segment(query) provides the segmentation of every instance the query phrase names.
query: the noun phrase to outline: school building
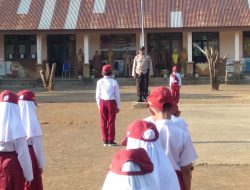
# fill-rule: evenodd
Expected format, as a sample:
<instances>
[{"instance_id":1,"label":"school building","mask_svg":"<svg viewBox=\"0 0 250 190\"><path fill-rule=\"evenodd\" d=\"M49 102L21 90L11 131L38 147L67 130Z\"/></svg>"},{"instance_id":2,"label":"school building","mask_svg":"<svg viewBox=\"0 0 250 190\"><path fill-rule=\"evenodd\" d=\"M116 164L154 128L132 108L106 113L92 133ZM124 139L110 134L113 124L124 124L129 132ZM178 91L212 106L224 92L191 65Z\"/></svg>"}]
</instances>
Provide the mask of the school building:
<instances>
[{"instance_id":1,"label":"school building","mask_svg":"<svg viewBox=\"0 0 250 190\"><path fill-rule=\"evenodd\" d=\"M77 51L82 48L84 54L83 67L83 78L91 78L90 64L96 50L100 53L103 64L107 62L107 52L112 49L114 56L114 61L121 77L124 64L123 54L128 50L133 57L138 51L139 46L144 42L147 52L151 57L156 69L169 69L172 61L172 54L176 49L181 56L183 49L187 50L186 60L182 64L193 65L186 72L208 76L208 67L207 60L198 49L193 47L191 43L197 43L201 48L213 47L219 51L220 58L228 52L228 57L231 62L241 61L241 72L250 72L250 0L139 0L7 0L0 0L0 77L11 77L16 68L18 72L16 78L22 77L34 79L40 78L39 73L44 63L57 63L55 77L61 77L64 63L70 63L72 75L74 76ZM221 76L225 75L225 65L219 67ZM144 34L141 29L142 13L144 22Z\"/></svg>"}]
</instances>

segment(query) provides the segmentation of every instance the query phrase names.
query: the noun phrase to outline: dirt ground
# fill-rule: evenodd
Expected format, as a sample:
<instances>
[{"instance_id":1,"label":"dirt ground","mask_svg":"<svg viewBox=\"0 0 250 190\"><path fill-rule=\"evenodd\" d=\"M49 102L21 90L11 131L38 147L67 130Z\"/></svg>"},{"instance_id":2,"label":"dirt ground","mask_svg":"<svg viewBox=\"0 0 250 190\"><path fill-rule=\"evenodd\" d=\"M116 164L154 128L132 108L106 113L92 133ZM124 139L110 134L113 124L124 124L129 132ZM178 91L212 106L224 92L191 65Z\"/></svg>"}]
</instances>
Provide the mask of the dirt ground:
<instances>
[{"instance_id":1,"label":"dirt ground","mask_svg":"<svg viewBox=\"0 0 250 190\"><path fill-rule=\"evenodd\" d=\"M181 100L179 105L182 112L182 116L188 122L193 141L198 154L199 158L195 164L195 168L193 173L192 190L212 190L216 189L223 190L247 190L250 186L250 120L250 85L220 85L220 91L210 91L209 85L184 85L181 90ZM54 91L45 91L41 88L36 88L32 89L37 93L37 100L40 105L37 110L39 118L44 134L44 141L46 157L46 167L43 176L44 190L100 190L104 181L107 170L111 162L114 152L125 147L120 146L114 147L103 147L99 125L99 115L95 100L95 82L91 84L79 86L64 86L56 87ZM135 86L120 86L122 103L120 112L117 116L116 125L116 141L119 143L125 134L126 127L135 119L147 117L149 114L146 109L131 109L132 101L136 100L135 91Z\"/></svg>"}]
</instances>

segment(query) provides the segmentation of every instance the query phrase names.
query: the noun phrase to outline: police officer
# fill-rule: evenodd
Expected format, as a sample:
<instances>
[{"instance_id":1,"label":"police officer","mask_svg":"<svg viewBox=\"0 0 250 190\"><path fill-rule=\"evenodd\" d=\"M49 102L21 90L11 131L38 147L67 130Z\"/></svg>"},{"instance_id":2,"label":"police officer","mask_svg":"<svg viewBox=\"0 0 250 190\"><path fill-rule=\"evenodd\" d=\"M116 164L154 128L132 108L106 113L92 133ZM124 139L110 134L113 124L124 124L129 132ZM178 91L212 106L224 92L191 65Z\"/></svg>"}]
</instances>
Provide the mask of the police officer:
<instances>
[{"instance_id":1,"label":"police officer","mask_svg":"<svg viewBox=\"0 0 250 190\"><path fill-rule=\"evenodd\" d=\"M135 56L133 64L132 75L136 80L137 93L138 97L139 97L138 102L142 102L147 99L148 93L149 77L153 75L153 72L152 61L150 57L150 56L145 54L145 47L140 45L139 54Z\"/></svg>"}]
</instances>

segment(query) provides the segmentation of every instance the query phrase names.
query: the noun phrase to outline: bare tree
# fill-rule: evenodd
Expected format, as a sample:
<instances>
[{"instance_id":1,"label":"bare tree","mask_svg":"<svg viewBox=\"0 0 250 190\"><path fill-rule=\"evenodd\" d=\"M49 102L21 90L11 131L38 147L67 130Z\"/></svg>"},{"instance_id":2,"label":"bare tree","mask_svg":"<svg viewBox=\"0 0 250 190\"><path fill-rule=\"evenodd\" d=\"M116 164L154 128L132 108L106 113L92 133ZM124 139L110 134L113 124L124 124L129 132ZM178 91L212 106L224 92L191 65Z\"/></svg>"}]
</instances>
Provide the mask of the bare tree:
<instances>
[{"instance_id":1,"label":"bare tree","mask_svg":"<svg viewBox=\"0 0 250 190\"><path fill-rule=\"evenodd\" d=\"M219 55L218 50L217 50L212 47L202 49L198 44L194 43L193 42L193 46L199 49L206 57L208 62L209 68L210 82L211 86L211 90L219 90L219 82L217 74L218 70L218 64L222 64L226 62L225 61L228 53L228 51L223 58L218 58Z\"/></svg>"},{"instance_id":2,"label":"bare tree","mask_svg":"<svg viewBox=\"0 0 250 190\"><path fill-rule=\"evenodd\" d=\"M53 63L52 66L51 71L49 65L47 62L45 67L46 68L44 68L41 70L40 71L41 78L43 83L44 88L48 90L53 90L54 88L54 80L53 82L56 67L56 63Z\"/></svg>"}]
</instances>

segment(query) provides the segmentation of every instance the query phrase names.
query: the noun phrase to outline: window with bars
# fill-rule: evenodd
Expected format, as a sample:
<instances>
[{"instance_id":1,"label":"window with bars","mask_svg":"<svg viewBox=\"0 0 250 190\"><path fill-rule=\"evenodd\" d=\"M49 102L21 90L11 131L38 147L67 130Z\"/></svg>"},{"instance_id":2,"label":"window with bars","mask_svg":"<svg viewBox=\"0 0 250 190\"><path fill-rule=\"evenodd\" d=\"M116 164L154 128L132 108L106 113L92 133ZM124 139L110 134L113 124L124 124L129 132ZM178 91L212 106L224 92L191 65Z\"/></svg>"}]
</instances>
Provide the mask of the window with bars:
<instances>
[{"instance_id":1,"label":"window with bars","mask_svg":"<svg viewBox=\"0 0 250 190\"><path fill-rule=\"evenodd\" d=\"M34 35L6 35L4 36L5 48L5 60L17 60L32 59L36 59L37 54L36 43L36 36Z\"/></svg>"}]
</instances>

